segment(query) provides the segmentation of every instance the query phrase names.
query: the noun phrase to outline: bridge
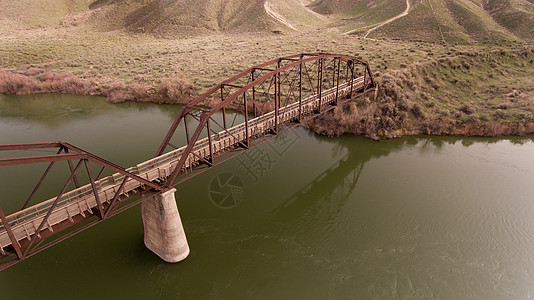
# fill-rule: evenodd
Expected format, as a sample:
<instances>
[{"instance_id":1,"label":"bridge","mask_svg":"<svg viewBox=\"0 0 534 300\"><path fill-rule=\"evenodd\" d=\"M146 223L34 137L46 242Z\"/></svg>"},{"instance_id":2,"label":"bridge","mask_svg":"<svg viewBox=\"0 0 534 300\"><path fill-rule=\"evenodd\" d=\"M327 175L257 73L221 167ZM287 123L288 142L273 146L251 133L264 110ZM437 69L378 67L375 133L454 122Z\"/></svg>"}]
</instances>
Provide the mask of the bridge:
<instances>
[{"instance_id":1,"label":"bridge","mask_svg":"<svg viewBox=\"0 0 534 300\"><path fill-rule=\"evenodd\" d=\"M235 156L244 151L290 129L370 92L376 93L376 85L368 63L354 56L322 53L303 53L274 59L250 68L222 82L183 106L153 158L126 169L66 142L60 142L0 145L0 153L7 153L0 160L0 166L47 163L47 168L19 210L5 214L0 203L0 271L119 213L141 202L145 235L145 245L166 261L175 262L185 258L189 251L174 197L175 186L188 179ZM51 169L61 162L66 162L70 173L57 196L39 201L34 199ZM55 154L48 155L13 157L19 151L38 150L55 149ZM185 131L185 135L175 133L181 125ZM185 146L180 147L174 146L180 143Z\"/></svg>"}]
</instances>

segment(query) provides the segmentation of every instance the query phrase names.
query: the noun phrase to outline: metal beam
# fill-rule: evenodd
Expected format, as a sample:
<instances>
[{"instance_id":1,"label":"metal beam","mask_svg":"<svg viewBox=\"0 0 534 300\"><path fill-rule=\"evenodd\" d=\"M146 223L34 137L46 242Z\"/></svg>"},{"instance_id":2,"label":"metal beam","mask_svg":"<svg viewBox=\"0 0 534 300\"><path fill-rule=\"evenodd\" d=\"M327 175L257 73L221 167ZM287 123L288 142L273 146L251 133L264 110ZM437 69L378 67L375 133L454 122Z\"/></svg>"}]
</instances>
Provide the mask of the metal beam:
<instances>
[{"instance_id":1,"label":"metal beam","mask_svg":"<svg viewBox=\"0 0 534 300\"><path fill-rule=\"evenodd\" d=\"M319 59L318 76L318 92L317 90L318 98L318 111L321 112L322 100L322 88L323 82L322 84L323 78L323 59L321 58Z\"/></svg>"},{"instance_id":2,"label":"metal beam","mask_svg":"<svg viewBox=\"0 0 534 300\"><path fill-rule=\"evenodd\" d=\"M22 207L21 210L25 209L27 206L31 201L31 200L39 188L46 177L53 166L55 162L51 162L48 166L44 173L41 177L40 179L33 190L30 194L30 195ZM58 155L63 151L64 147L60 147L60 148L56 154Z\"/></svg>"},{"instance_id":3,"label":"metal beam","mask_svg":"<svg viewBox=\"0 0 534 300\"><path fill-rule=\"evenodd\" d=\"M214 163L214 157L213 142L211 137L210 122L211 117L210 119L207 120L206 129L207 129L207 133L209 148L210 156L210 160L209 160L212 166Z\"/></svg>"},{"instance_id":4,"label":"metal beam","mask_svg":"<svg viewBox=\"0 0 534 300\"><path fill-rule=\"evenodd\" d=\"M220 85L223 87L226 86L230 87L237 88L241 89L243 86L242 86L231 84L224 83Z\"/></svg>"},{"instance_id":5,"label":"metal beam","mask_svg":"<svg viewBox=\"0 0 534 300\"><path fill-rule=\"evenodd\" d=\"M248 109L246 93L244 93L243 96L244 103L245 109L245 124L246 142L246 147L248 148L250 145L249 129L248 114Z\"/></svg>"},{"instance_id":6,"label":"metal beam","mask_svg":"<svg viewBox=\"0 0 534 300\"><path fill-rule=\"evenodd\" d=\"M23 164L27 164L47 162L51 162L68 160L79 159L83 159L87 155L75 153L77 154L64 154L48 155L28 157L4 158L0 159L0 166L16 165Z\"/></svg>"},{"instance_id":7,"label":"metal beam","mask_svg":"<svg viewBox=\"0 0 534 300\"><path fill-rule=\"evenodd\" d=\"M62 146L61 142L49 142L47 143L30 143L14 144L10 144L0 145L0 151L19 150L30 150L34 149L51 148L61 147Z\"/></svg>"},{"instance_id":8,"label":"metal beam","mask_svg":"<svg viewBox=\"0 0 534 300\"><path fill-rule=\"evenodd\" d=\"M77 176L75 175L73 179L74 179L75 187L77 188L81 187L80 186ZM68 160L67 163L71 172L73 171L73 167L72 162L71 160ZM66 147L65 149L65 153L68 154L69 152L69 151Z\"/></svg>"},{"instance_id":9,"label":"metal beam","mask_svg":"<svg viewBox=\"0 0 534 300\"><path fill-rule=\"evenodd\" d=\"M65 184L47 212L47 213L38 227L35 232L35 233L31 239L22 257L23 258L26 256L36 239L39 235L40 232L44 226L48 221L49 218L57 204L65 192L68 186L72 180L81 164L82 160L80 160L73 171Z\"/></svg>"},{"instance_id":10,"label":"metal beam","mask_svg":"<svg viewBox=\"0 0 534 300\"><path fill-rule=\"evenodd\" d=\"M102 203L100 199L99 193L94 180L93 177L90 167L87 160L85 158L83 161L87 171L93 193L96 201L99 214L99 216L102 220L104 217L104 212Z\"/></svg>"},{"instance_id":11,"label":"metal beam","mask_svg":"<svg viewBox=\"0 0 534 300\"><path fill-rule=\"evenodd\" d=\"M84 155L83 157L91 161L107 168L111 170L122 174L133 179L151 187L158 190L164 191L165 188L157 184L140 177L127 171L123 168L115 164L97 156L81 149L68 143L64 143L68 148Z\"/></svg>"},{"instance_id":12,"label":"metal beam","mask_svg":"<svg viewBox=\"0 0 534 300\"><path fill-rule=\"evenodd\" d=\"M302 120L302 68L303 64L299 64L299 122L303 121Z\"/></svg>"},{"instance_id":13,"label":"metal beam","mask_svg":"<svg viewBox=\"0 0 534 300\"><path fill-rule=\"evenodd\" d=\"M7 221L6 217L1 207L0 208L0 219L9 236L12 245L15 250L18 259L22 259L23 257L20 246L12 231L11 227Z\"/></svg>"},{"instance_id":14,"label":"metal beam","mask_svg":"<svg viewBox=\"0 0 534 300\"><path fill-rule=\"evenodd\" d=\"M335 99L336 105L338 104L339 86L340 69L341 61L339 61L337 65L337 76L334 76L335 79L337 79L336 86L336 94Z\"/></svg>"}]
</instances>

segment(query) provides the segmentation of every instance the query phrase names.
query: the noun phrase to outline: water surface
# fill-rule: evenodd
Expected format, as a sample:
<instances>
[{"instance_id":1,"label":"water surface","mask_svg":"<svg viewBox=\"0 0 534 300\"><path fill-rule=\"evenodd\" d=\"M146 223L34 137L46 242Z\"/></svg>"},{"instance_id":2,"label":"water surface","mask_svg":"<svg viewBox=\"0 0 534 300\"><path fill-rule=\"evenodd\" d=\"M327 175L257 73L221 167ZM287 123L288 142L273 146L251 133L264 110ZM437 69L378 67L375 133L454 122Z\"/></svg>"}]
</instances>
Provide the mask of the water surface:
<instances>
[{"instance_id":1,"label":"water surface","mask_svg":"<svg viewBox=\"0 0 534 300\"><path fill-rule=\"evenodd\" d=\"M191 250L190 257L178 264L166 264L143 246L143 231L139 207L133 208L38 254L0 273L1 299L64 298L94 299L98 295L113 298L145 299L151 297L166 299L246 298L263 299L388 298L527 299L534 295L534 167L532 137L498 139L435 137L414 137L377 142L354 136L330 138L315 135L302 128L296 128L285 134L244 153L178 186L177 200ZM152 157L179 109L175 106L132 103L112 105L99 98L58 95L0 97L0 144L64 140L126 167ZM0 167L2 208L16 209L40 175ZM234 192L240 197L236 205L216 203L210 195L210 182L228 174L238 177L244 188Z\"/></svg>"}]
</instances>

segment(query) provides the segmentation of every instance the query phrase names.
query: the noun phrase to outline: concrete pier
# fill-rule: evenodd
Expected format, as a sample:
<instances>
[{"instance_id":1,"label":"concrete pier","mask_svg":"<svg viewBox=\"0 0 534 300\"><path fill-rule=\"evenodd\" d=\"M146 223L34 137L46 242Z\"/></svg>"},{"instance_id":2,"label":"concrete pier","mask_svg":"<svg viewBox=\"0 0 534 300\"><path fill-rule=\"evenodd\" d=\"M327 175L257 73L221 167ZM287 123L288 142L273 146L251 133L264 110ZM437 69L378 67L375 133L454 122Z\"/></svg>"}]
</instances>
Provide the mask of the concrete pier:
<instances>
[{"instance_id":1,"label":"concrete pier","mask_svg":"<svg viewBox=\"0 0 534 300\"><path fill-rule=\"evenodd\" d=\"M178 262L186 258L190 251L182 224L175 199L174 193L177 189L172 189L160 194L146 200L142 204L142 216L144 228L144 242L147 248L152 251L167 262Z\"/></svg>"}]
</instances>

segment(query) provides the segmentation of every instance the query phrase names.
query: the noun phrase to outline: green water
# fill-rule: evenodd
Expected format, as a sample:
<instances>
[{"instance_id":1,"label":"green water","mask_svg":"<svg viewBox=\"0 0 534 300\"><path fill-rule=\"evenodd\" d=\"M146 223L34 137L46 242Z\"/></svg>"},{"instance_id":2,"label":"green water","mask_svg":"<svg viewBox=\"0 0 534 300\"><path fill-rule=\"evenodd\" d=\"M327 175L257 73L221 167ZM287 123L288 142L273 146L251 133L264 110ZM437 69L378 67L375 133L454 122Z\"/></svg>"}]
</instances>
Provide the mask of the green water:
<instances>
[{"instance_id":1,"label":"green water","mask_svg":"<svg viewBox=\"0 0 534 300\"><path fill-rule=\"evenodd\" d=\"M140 207L135 207L5 270L0 273L0 299L54 298L59 299L153 299L336 299L359 298L527 299L534 295L534 143L532 137L498 139L435 137L415 137L376 142L353 136L330 138L315 135L302 128L296 128L281 136L244 153L178 186L177 201L191 250L190 256L179 264L166 264L144 247ZM56 95L0 97L0 144L64 140L126 167L136 164L153 156L179 108L174 106L131 103L112 105L101 99ZM41 174L0 167L1 206L13 209L22 204L30 191L23 179L30 177L32 186ZM236 202L218 203L209 184L218 177L233 176L240 179L242 189L233 190Z\"/></svg>"}]
</instances>

